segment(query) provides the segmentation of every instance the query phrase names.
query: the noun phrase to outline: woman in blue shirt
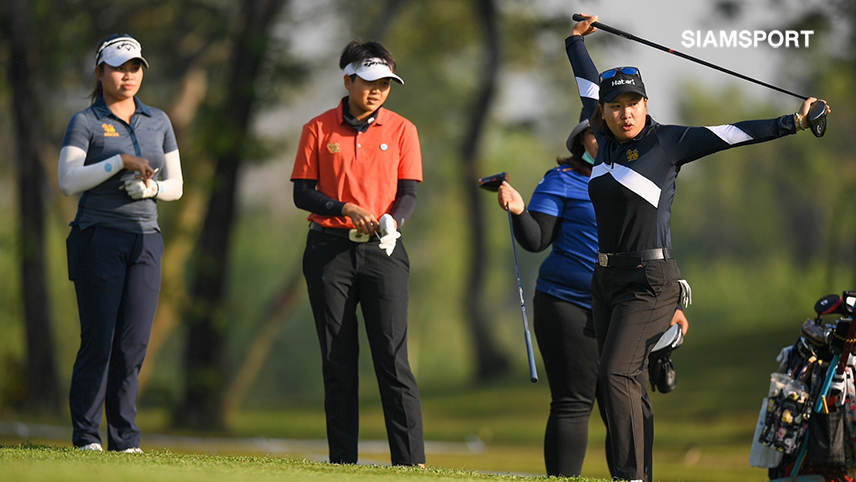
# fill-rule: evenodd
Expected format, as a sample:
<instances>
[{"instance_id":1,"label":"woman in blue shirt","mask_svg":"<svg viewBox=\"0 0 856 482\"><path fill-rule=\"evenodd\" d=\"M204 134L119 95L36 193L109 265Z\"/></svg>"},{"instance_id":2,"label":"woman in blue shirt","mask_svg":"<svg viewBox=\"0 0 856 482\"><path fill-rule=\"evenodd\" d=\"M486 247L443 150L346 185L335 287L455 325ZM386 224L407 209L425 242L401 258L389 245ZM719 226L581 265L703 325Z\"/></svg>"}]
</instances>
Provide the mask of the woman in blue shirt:
<instances>
[{"instance_id":1,"label":"woman in blue shirt","mask_svg":"<svg viewBox=\"0 0 856 482\"><path fill-rule=\"evenodd\" d=\"M102 451L99 429L102 411L106 409L108 450L140 454L140 433L135 423L138 376L147 348L160 290L163 243L157 218L157 201L172 201L182 197L183 185L179 154L171 122L163 111L144 105L136 98L148 63L142 56L140 42L127 35L114 35L103 41L96 53L95 72L97 80L90 107L74 115L66 129L59 161L59 188L64 195L81 194L76 215L67 241L69 277L75 284L81 328L81 343L73 369L70 396L74 446L84 450Z\"/></svg>"},{"instance_id":2,"label":"woman in blue shirt","mask_svg":"<svg viewBox=\"0 0 856 482\"><path fill-rule=\"evenodd\" d=\"M588 422L596 396L599 357L592 316L592 297L590 286L597 258L598 241L594 209L588 194L588 183L598 146L586 117L582 113L581 121L572 131L567 141L571 157L556 159L559 165L547 172L536 188L527 207L519 193L505 181L499 189L498 200L501 207L508 207L512 214L515 237L523 248L532 252L540 252L552 245L552 250L541 264L533 302L536 339L543 359L551 392L550 413L545 434L544 451L547 474L551 476L575 477L580 475L587 446ZM679 309L675 314L672 324L687 321Z\"/></svg>"}]
</instances>

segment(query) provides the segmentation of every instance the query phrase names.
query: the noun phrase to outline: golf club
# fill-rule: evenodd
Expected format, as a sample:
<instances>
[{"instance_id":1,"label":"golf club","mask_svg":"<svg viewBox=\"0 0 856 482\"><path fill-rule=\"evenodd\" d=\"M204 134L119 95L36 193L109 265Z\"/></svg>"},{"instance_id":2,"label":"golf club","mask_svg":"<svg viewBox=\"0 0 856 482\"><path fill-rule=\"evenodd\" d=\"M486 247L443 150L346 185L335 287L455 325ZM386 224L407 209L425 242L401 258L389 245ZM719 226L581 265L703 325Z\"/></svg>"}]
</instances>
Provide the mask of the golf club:
<instances>
[{"instance_id":1,"label":"golf club","mask_svg":"<svg viewBox=\"0 0 856 482\"><path fill-rule=\"evenodd\" d=\"M528 322L520 273L513 228L512 216L507 204L505 208L508 216L509 226L511 234L511 242L512 246L514 263L516 272L519 296L523 320L524 332L525 340L527 351L530 375L530 380L533 384L538 381L538 377L535 362L534 354ZM494 175L479 179L479 187L492 192L497 192L503 181L507 181L507 172L503 172Z\"/></svg>"},{"instance_id":2,"label":"golf club","mask_svg":"<svg viewBox=\"0 0 856 482\"><path fill-rule=\"evenodd\" d=\"M846 312L846 306L840 296L835 294L831 294L825 296L817 301L814 308L819 320L821 315L826 315L835 313L844 315Z\"/></svg>"},{"instance_id":3,"label":"golf club","mask_svg":"<svg viewBox=\"0 0 856 482\"><path fill-rule=\"evenodd\" d=\"M592 26L613 34L677 56L753 83L805 100L810 97L795 93L773 85L747 76L658 44L599 22L592 22ZM818 99L812 105L808 114L811 132L817 137L821 137L825 134L827 123L826 103ZM574 21L580 22L589 18L575 12L572 17Z\"/></svg>"}]
</instances>

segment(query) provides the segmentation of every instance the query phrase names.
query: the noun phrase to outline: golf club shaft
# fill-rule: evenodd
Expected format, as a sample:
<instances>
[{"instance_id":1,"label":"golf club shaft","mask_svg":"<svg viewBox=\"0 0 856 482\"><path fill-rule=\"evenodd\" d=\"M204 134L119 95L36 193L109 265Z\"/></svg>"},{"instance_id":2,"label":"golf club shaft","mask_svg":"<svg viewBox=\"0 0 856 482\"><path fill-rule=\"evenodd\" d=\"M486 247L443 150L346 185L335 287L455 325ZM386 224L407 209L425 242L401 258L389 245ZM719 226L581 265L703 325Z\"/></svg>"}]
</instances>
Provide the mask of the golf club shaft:
<instances>
[{"instance_id":1,"label":"golf club shaft","mask_svg":"<svg viewBox=\"0 0 856 482\"><path fill-rule=\"evenodd\" d=\"M739 78L803 100L808 99L809 97L792 92L762 81L747 76L694 57L636 36L602 23L593 21L592 26L613 34L654 48L694 62L719 71ZM580 14L574 14L572 19L579 22L588 19Z\"/></svg>"},{"instance_id":2,"label":"golf club shaft","mask_svg":"<svg viewBox=\"0 0 856 482\"><path fill-rule=\"evenodd\" d=\"M828 393L840 355L836 353L832 359L819 394L817 402L814 408L815 412L820 413L823 408L823 400ZM806 431L792 469L790 476L792 478L796 478L801 468L806 455L809 442L810 432Z\"/></svg>"},{"instance_id":3,"label":"golf club shaft","mask_svg":"<svg viewBox=\"0 0 856 482\"><path fill-rule=\"evenodd\" d=\"M525 339L529 365L530 377L530 381L534 383L538 381L538 377L535 363L533 347L530 333L525 305L524 296L521 280L513 228L513 221L508 204L506 204L506 210L508 214L509 225L511 234L511 242L513 250L513 255L518 287L520 302L522 313Z\"/></svg>"}]
</instances>

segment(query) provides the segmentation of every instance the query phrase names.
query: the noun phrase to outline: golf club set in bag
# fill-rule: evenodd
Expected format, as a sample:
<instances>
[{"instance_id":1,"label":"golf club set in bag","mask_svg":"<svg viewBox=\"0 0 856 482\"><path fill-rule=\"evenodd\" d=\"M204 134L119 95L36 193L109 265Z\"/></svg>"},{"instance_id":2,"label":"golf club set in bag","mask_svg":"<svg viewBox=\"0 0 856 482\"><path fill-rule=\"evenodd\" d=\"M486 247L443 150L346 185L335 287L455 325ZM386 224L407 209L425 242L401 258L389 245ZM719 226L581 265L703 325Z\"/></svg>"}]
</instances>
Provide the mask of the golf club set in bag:
<instances>
[{"instance_id":1,"label":"golf club set in bag","mask_svg":"<svg viewBox=\"0 0 856 482\"><path fill-rule=\"evenodd\" d=\"M847 470L856 468L856 387L854 383L855 360L851 358L856 338L856 323L852 323L856 291L846 291L842 296L828 295L818 300L815 306L816 317L803 322L800 336L793 345L783 348L778 357L779 369L771 375L768 396L763 399L749 457L750 465L768 469L770 479L775 482L854 482ZM834 315L838 318L831 323L824 320L826 315Z\"/></svg>"},{"instance_id":2,"label":"golf club set in bag","mask_svg":"<svg viewBox=\"0 0 856 482\"><path fill-rule=\"evenodd\" d=\"M649 356L648 371L652 389L667 393L675 389L677 382L675 368L671 359L671 353L683 343L683 334L678 324L669 328L660 338ZM538 381L536 366L526 310L514 235L512 214L506 205L511 238L513 257L516 272L519 297L523 320L524 333L530 372L530 381L534 383ZM497 192L502 183L508 180L507 171L496 174L479 179L479 187L491 192Z\"/></svg>"}]
</instances>

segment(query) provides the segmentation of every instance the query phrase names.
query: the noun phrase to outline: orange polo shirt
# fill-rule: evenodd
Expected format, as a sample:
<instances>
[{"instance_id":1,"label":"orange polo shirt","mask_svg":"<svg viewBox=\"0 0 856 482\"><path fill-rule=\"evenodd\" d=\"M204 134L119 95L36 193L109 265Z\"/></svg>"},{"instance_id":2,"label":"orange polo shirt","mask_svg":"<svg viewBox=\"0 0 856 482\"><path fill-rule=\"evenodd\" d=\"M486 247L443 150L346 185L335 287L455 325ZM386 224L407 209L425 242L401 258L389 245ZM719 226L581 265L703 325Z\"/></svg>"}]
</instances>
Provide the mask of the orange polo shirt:
<instances>
[{"instance_id":1,"label":"orange polo shirt","mask_svg":"<svg viewBox=\"0 0 856 482\"><path fill-rule=\"evenodd\" d=\"M387 109L379 109L376 113L376 119L365 133L359 133L343 121L343 99L337 108L325 112L304 125L292 174L291 180L302 179L317 180L316 189L328 197L343 202L349 202L368 210L378 218L391 211L397 193L398 181L402 179L422 181L422 168L421 151L416 127L405 118ZM326 227L337 228L355 228L348 216L333 217L311 213L307 219Z\"/></svg>"}]
</instances>

